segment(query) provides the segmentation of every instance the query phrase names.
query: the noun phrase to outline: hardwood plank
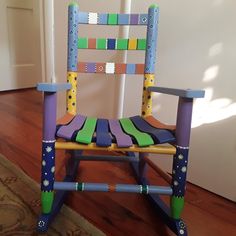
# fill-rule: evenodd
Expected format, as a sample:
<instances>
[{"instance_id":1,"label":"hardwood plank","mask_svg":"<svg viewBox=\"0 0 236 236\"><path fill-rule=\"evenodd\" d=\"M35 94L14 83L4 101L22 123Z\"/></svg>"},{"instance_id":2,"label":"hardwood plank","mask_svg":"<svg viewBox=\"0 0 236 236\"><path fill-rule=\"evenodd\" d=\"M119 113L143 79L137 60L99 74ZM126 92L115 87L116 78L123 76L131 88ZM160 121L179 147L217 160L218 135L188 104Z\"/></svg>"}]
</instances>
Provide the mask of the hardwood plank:
<instances>
[{"instance_id":1,"label":"hardwood plank","mask_svg":"<svg viewBox=\"0 0 236 236\"><path fill-rule=\"evenodd\" d=\"M42 95L34 90L24 90L18 91L0 93L0 115L1 119L0 128L0 152L13 162L22 168L30 177L39 182L40 178L41 160L41 147L42 99ZM166 227L143 196L134 194L106 193L77 193L73 192L67 200L67 204L106 233L113 236L128 235L156 235L165 236L174 235ZM190 236L207 236L236 235L236 204L189 183L187 187L186 204L183 217L188 225ZM127 163L103 163L83 161L80 170L77 181L97 181L113 183L119 182L134 183L131 170ZM56 164L56 179L61 180L64 174L64 166L66 159L64 156L64 151L57 151ZM163 180L149 167L148 177L149 176L152 184L166 185L167 183ZM168 203L168 198L163 199Z\"/></svg>"}]
</instances>

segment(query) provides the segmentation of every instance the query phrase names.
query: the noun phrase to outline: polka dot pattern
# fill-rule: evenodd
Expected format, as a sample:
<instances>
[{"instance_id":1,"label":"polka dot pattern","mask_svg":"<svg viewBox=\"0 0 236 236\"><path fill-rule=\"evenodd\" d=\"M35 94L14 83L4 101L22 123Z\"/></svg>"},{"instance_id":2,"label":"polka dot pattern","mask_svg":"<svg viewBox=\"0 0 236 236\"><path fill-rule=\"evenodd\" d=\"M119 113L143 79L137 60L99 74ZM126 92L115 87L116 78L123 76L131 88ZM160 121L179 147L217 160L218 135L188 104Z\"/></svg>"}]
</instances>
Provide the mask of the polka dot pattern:
<instances>
[{"instance_id":1,"label":"polka dot pattern","mask_svg":"<svg viewBox=\"0 0 236 236\"><path fill-rule=\"evenodd\" d=\"M173 172L172 170L173 176L173 180L172 185L173 191L173 195L179 197L183 197L185 192L186 176L187 172L187 168L188 154L189 150L185 148L177 147L177 151L173 161Z\"/></svg>"},{"instance_id":2,"label":"polka dot pattern","mask_svg":"<svg viewBox=\"0 0 236 236\"><path fill-rule=\"evenodd\" d=\"M143 117L147 116L152 115L152 96L151 92L147 91L147 87L155 85L154 84L154 74L145 74L144 77L143 91L142 108L142 115Z\"/></svg>"},{"instance_id":3,"label":"polka dot pattern","mask_svg":"<svg viewBox=\"0 0 236 236\"><path fill-rule=\"evenodd\" d=\"M77 84L77 79L78 73L74 72L68 72L67 77L67 82L71 84L72 86L72 88L71 89L67 91L67 112L73 115L77 114L76 113L76 100Z\"/></svg>"},{"instance_id":4,"label":"polka dot pattern","mask_svg":"<svg viewBox=\"0 0 236 236\"><path fill-rule=\"evenodd\" d=\"M42 166L41 190L44 191L52 191L53 189L54 176L55 166L55 157L54 159L55 153L55 142L49 142L51 143L45 142L43 142L42 145L42 151L43 155Z\"/></svg>"},{"instance_id":5,"label":"polka dot pattern","mask_svg":"<svg viewBox=\"0 0 236 236\"><path fill-rule=\"evenodd\" d=\"M147 43L145 59L145 73L150 73L150 74L155 72L156 54L157 37L158 33L158 22L159 8L150 8L148 14L147 36Z\"/></svg>"},{"instance_id":6,"label":"polka dot pattern","mask_svg":"<svg viewBox=\"0 0 236 236\"><path fill-rule=\"evenodd\" d=\"M68 71L71 71L76 72L77 70L78 52L77 44L78 42L78 33L79 17L78 10L79 12L78 6L74 5L70 5L69 7L68 24L68 58L67 65Z\"/></svg>"}]
</instances>

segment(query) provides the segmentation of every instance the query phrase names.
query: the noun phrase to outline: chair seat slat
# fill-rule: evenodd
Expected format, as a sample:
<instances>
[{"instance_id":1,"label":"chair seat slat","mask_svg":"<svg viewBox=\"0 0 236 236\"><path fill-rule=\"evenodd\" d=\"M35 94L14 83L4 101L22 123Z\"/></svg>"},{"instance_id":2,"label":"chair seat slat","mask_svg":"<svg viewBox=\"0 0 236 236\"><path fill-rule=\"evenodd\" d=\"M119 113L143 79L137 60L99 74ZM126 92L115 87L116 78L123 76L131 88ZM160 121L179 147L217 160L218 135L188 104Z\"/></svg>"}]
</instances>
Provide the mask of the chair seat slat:
<instances>
[{"instance_id":1,"label":"chair seat slat","mask_svg":"<svg viewBox=\"0 0 236 236\"><path fill-rule=\"evenodd\" d=\"M124 133L118 120L109 120L109 125L111 133L115 136L118 148L119 147L129 147L133 145L133 144L132 140L130 136Z\"/></svg>"},{"instance_id":2,"label":"chair seat slat","mask_svg":"<svg viewBox=\"0 0 236 236\"><path fill-rule=\"evenodd\" d=\"M154 144L154 142L152 138L149 134L141 132L137 129L136 128L130 119L126 118L121 118L120 121L122 127L126 133L134 137L140 147L149 146Z\"/></svg>"},{"instance_id":3,"label":"chair seat slat","mask_svg":"<svg viewBox=\"0 0 236 236\"><path fill-rule=\"evenodd\" d=\"M112 141L111 135L110 135L109 131L108 120L104 119L98 119L97 123L96 132L96 142L97 146L101 146L106 147L111 145Z\"/></svg>"},{"instance_id":4,"label":"chair seat slat","mask_svg":"<svg viewBox=\"0 0 236 236\"><path fill-rule=\"evenodd\" d=\"M58 129L57 134L58 137L63 138L67 140L71 140L73 134L76 130L80 130L83 125L86 118L87 117L80 115L76 115L73 120L67 125L62 126Z\"/></svg>"},{"instance_id":5,"label":"chair seat slat","mask_svg":"<svg viewBox=\"0 0 236 236\"><path fill-rule=\"evenodd\" d=\"M150 134L155 141L156 143L160 143L160 144L169 142L173 142L175 141L175 137L174 136L170 131L163 129L155 129L147 122L139 116L135 116L130 118L133 123L140 131Z\"/></svg>"}]
</instances>

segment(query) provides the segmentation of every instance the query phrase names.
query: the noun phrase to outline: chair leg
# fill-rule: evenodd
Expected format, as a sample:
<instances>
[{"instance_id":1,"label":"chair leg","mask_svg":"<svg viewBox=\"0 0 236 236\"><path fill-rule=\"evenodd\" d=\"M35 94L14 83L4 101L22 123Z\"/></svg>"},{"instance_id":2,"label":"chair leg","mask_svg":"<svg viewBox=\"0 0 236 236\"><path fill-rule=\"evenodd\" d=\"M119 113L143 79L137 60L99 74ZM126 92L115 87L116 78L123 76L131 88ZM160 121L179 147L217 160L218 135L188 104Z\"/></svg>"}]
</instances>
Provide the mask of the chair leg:
<instances>
[{"instance_id":1,"label":"chair leg","mask_svg":"<svg viewBox=\"0 0 236 236\"><path fill-rule=\"evenodd\" d=\"M174 155L172 171L172 185L173 193L171 199L171 216L175 219L180 219L181 214L183 210L184 204L184 197L186 186L186 178L188 159L188 154L189 150L184 148L178 147L177 146L177 150L176 155Z\"/></svg>"},{"instance_id":2,"label":"chair leg","mask_svg":"<svg viewBox=\"0 0 236 236\"><path fill-rule=\"evenodd\" d=\"M41 194L42 212L45 214L49 214L51 211L54 197L54 193L53 186L54 182L55 162L55 141L43 141L42 146L42 159L41 180Z\"/></svg>"}]
</instances>

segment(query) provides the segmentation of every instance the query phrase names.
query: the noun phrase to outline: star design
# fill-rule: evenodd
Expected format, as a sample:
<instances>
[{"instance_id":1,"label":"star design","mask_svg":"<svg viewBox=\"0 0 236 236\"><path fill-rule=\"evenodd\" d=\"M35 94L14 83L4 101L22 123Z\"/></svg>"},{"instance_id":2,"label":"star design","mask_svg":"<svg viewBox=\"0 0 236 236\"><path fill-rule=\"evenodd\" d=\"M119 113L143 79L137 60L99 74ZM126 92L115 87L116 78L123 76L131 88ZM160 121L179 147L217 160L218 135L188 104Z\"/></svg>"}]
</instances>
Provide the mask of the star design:
<instances>
[{"instance_id":1,"label":"star design","mask_svg":"<svg viewBox=\"0 0 236 236\"><path fill-rule=\"evenodd\" d=\"M48 152L48 153L52 151L52 148L49 146L46 147L46 152Z\"/></svg>"}]
</instances>

